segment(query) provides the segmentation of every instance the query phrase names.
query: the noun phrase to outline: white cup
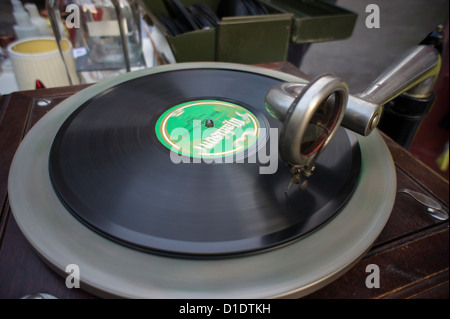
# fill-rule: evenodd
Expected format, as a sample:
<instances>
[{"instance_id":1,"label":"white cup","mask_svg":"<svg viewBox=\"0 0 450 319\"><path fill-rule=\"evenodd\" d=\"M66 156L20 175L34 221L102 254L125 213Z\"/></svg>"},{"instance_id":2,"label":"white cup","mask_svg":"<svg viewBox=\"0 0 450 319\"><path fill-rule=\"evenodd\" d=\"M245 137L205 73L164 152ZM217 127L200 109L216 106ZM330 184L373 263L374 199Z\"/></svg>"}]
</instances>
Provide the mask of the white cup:
<instances>
[{"instance_id":1,"label":"white cup","mask_svg":"<svg viewBox=\"0 0 450 319\"><path fill-rule=\"evenodd\" d=\"M32 90L36 88L36 81L39 80L46 88L66 86L71 85L55 39L51 37L40 37L38 38L29 38L11 43L8 47L8 53L11 60L18 85L19 90ZM76 71L75 62L72 53L72 47L70 41L64 38L61 43L61 47L66 64L73 84L79 84L79 80Z\"/></svg>"}]
</instances>

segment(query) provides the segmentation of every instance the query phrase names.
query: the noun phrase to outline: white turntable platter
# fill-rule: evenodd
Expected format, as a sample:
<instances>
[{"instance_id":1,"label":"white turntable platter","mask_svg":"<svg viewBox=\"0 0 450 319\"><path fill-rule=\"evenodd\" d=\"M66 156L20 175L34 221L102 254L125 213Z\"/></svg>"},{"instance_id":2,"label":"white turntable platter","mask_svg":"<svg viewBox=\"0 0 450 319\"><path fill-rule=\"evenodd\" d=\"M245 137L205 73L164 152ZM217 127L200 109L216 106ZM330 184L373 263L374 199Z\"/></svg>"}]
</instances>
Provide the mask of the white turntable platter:
<instances>
[{"instance_id":1,"label":"white turntable platter","mask_svg":"<svg viewBox=\"0 0 450 319\"><path fill-rule=\"evenodd\" d=\"M166 257L132 249L108 239L87 227L68 212L55 193L49 175L49 154L55 136L66 119L84 102L118 84L146 75L178 70L200 68L207 69L219 68L264 74L285 81L293 82L304 80L280 72L240 65L217 63L191 63L165 66L127 74L90 87L62 102L37 123L27 135L16 153L9 175L9 201L16 221L29 242L48 264L63 275L67 265L76 264L80 267L81 287L101 296L116 296L130 298L262 298L295 297L306 295L318 289L335 279L360 259L378 236L389 218L394 203L396 186L395 168L387 147L378 132L374 132L368 137L357 137L360 146L362 162L360 179L350 200L340 212L324 225L313 232L290 244L274 249L256 254L231 258L197 259Z\"/></svg>"}]
</instances>

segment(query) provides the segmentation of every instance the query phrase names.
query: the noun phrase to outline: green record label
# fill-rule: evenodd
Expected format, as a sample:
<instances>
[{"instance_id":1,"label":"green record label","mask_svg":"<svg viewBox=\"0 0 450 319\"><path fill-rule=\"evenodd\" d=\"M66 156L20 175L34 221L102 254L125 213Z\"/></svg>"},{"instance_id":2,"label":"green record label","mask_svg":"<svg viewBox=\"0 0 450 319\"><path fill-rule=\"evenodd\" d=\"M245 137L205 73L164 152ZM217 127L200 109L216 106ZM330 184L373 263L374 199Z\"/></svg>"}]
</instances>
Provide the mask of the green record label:
<instances>
[{"instance_id":1,"label":"green record label","mask_svg":"<svg viewBox=\"0 0 450 319\"><path fill-rule=\"evenodd\" d=\"M199 158L214 158L223 157L241 152L248 148L256 142L258 138L260 130L260 126L258 120L250 111L245 108L233 103L217 100L197 100L177 105L169 109L161 115L156 124L155 131L160 142L169 149L183 155Z\"/></svg>"}]
</instances>

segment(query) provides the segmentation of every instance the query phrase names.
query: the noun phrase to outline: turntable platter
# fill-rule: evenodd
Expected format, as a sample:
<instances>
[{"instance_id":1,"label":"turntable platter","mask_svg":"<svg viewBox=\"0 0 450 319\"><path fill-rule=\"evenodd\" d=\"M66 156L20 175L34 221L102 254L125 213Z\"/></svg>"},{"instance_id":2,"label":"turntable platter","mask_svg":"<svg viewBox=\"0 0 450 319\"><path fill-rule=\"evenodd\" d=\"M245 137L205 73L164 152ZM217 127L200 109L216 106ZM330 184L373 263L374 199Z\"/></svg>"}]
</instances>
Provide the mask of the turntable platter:
<instances>
[{"instance_id":1,"label":"turntable platter","mask_svg":"<svg viewBox=\"0 0 450 319\"><path fill-rule=\"evenodd\" d=\"M128 238L110 238L104 224L96 224L93 232L93 222L82 216L69 196L63 198L62 191L52 184L67 181L63 173L71 173L75 164L68 162L68 166L54 170L50 178L52 158L65 146L57 141L67 139L69 131L79 129L74 115L89 110L93 102L120 87L147 77L178 71L214 70L237 72L270 81L303 81L298 78L282 73L243 65L209 63L195 63L168 66L127 74L90 87L64 101L37 123L25 138L16 154L10 171L9 186L9 199L14 216L22 231L39 254L55 269L63 274L67 264L77 264L80 268L83 287L100 295L140 298L260 298L305 295L334 279L351 266L371 245L383 228L389 217L394 202L396 182L394 166L386 146L377 131L365 138L342 131L341 137L351 161L360 158L360 168L356 169L356 182L352 182L348 195L329 216L310 228L292 235L261 245L261 239L266 233L257 231L258 245L236 246L225 245L222 250L205 250L207 255L232 255L237 258L176 258L160 255L164 252L182 257L187 254L206 253L194 244L186 244L177 249L167 246L156 246L149 241L139 243L133 239L132 248L124 243ZM259 197L253 202L255 206L267 202L267 198L277 198L273 193L288 186L273 177L277 174L264 176L269 181L253 180L252 191L257 190ZM249 101L211 94L207 97L233 103L251 110L263 127L272 127L271 119L260 114L264 112ZM229 238L252 238L252 232L218 232L220 243L229 242ZM167 150L157 139L148 137L156 151L152 154L167 154ZM164 111L187 101L174 101L155 113L161 115ZM196 231L189 230L174 239L184 241ZM87 169L98 168L93 156L88 154L86 162L93 166ZM354 165L349 165L344 175L355 177ZM139 152L135 159L138 163L150 159ZM80 147L92 140L92 134L85 141L77 134ZM187 100L205 99L205 95L198 93ZM216 180L208 177L204 182L215 187ZM77 152L75 144L68 144L69 150ZM238 191L249 189L249 184L244 183ZM177 182L172 181L173 189L179 192ZM136 224L124 233L133 234ZM94 186L91 190L101 192L102 187ZM259 254L241 255L250 250ZM322 163L326 166L329 160L325 155ZM295 227L302 223L293 217ZM216 237L207 237L206 241L215 241ZM316 188L311 180L311 193ZM220 174L221 181L230 181ZM182 184L183 192L190 185ZM134 142L129 146L140 149ZM199 238L194 236L192 242L196 243ZM158 121L156 114L150 121ZM209 163L205 170L213 168ZM126 175L117 174L119 179ZM287 234L281 230L278 235ZM316 170L319 177L320 166ZM286 211L293 216L294 211ZM110 235L119 237L116 232ZM100 137L94 134L94 140ZM144 167L142 163L135 167ZM306 224L314 222L312 218ZM212 205L208 202L199 204ZM269 213L261 215L274 216ZM151 124L148 132L152 132Z\"/></svg>"}]
</instances>

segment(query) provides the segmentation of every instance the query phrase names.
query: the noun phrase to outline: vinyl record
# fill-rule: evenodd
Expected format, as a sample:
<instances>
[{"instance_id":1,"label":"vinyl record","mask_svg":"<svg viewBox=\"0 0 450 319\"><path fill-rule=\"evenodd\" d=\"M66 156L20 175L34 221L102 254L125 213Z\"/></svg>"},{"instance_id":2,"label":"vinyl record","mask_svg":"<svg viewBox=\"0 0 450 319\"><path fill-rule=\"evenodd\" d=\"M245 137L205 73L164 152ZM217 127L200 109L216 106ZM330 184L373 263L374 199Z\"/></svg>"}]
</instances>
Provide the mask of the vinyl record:
<instances>
[{"instance_id":1,"label":"vinyl record","mask_svg":"<svg viewBox=\"0 0 450 319\"><path fill-rule=\"evenodd\" d=\"M320 226L298 240L291 240L288 245L279 244L273 249L260 249L265 246L256 246L256 253L243 256L238 254L233 258L175 258L153 253L154 245L149 251L131 248L118 240L112 240L99 230L94 231L68 208L67 203L63 204L54 186L49 173L50 153L58 150L57 138L67 139L77 113L90 109L89 105L109 92L141 78L170 72L206 70L239 72L272 81L300 82L305 80L294 76L261 68L233 64L213 63L191 63L164 66L126 74L102 82L86 89L62 102L35 124L19 146L11 166L8 183L8 198L14 218L25 236L35 250L55 271L64 276L67 265L74 264L79 266L81 274L81 288L101 296L109 296L133 298L254 298L295 297L302 296L318 289L341 275L363 255L379 235L388 219L394 203L396 187L395 168L388 150L380 135L376 131L367 137L355 136L360 150L361 167L359 177L352 195L339 211ZM255 202L266 205L276 203L274 193L266 190L277 189L279 181L285 189L285 183L275 179L272 183L265 183L257 178L254 183L261 192ZM176 175L172 184L174 194L181 194L193 186L185 182L184 175L180 180L185 185L179 186ZM168 148L153 136L150 146L162 154L167 154ZM241 102L258 115L261 110L248 101L241 101L234 96L234 102ZM179 257L196 245L189 245L170 253ZM129 179L111 186L126 190L132 183ZM121 164L128 153L122 150L115 157ZM223 179L222 189L230 189L237 183L227 184L229 180ZM99 191L89 185L94 178L81 181L86 187ZM134 94L128 94L127 108L133 104ZM107 164L105 170L111 169L111 159L103 157ZM343 137L351 144L351 136L344 131ZM88 153L85 158L90 162L97 163ZM324 181L318 188L326 188L329 180ZM156 180L156 185L166 186L162 180ZM236 254L228 245L224 251ZM209 92L208 97L222 98ZM107 123L92 118L93 123ZM153 87L147 86L145 92L151 92ZM125 127L125 132L138 131ZM114 198L107 198L116 203L121 203ZM206 207L204 203L196 202L198 206ZM168 110L177 105L166 105ZM116 126L115 133L123 129ZM214 166L205 166L207 171ZM270 179L277 175L266 175ZM78 130L76 138L82 135ZM94 141L100 135L94 134ZM136 148L136 142L130 144ZM156 128L149 126L150 131Z\"/></svg>"},{"instance_id":2,"label":"vinyl record","mask_svg":"<svg viewBox=\"0 0 450 319\"><path fill-rule=\"evenodd\" d=\"M49 169L55 191L71 213L94 230L111 239L134 248L162 254L186 257L220 257L241 255L278 247L297 239L320 226L337 213L350 197L358 181L361 164L361 155L353 133L342 129L317 164L316 173L310 178L308 188L301 190L294 186L286 192L290 179L289 167L278 157L278 137L282 124L268 114L264 103L265 93L281 80L271 77L237 70L191 69L149 75L120 84L90 99L68 118L56 136L50 155ZM249 128L259 136L254 141L256 154L250 154L250 148L235 153L225 149L226 156L213 156L216 161L195 161L186 155L187 163L174 163L168 149L158 135L167 119L175 121L173 114L178 117L175 129L191 125L196 120L203 125L208 120L216 124L216 134L227 123L243 123L248 118ZM269 165L276 167L271 174L261 174L260 167ZM260 163L270 151L272 163ZM270 129L276 133L270 140Z\"/></svg>"}]
</instances>

